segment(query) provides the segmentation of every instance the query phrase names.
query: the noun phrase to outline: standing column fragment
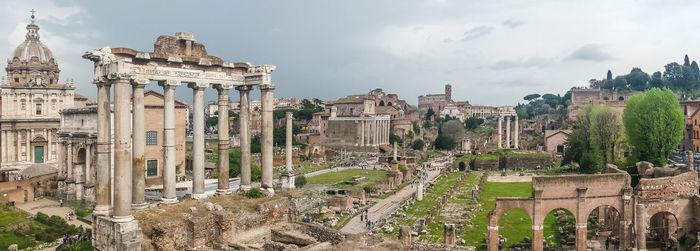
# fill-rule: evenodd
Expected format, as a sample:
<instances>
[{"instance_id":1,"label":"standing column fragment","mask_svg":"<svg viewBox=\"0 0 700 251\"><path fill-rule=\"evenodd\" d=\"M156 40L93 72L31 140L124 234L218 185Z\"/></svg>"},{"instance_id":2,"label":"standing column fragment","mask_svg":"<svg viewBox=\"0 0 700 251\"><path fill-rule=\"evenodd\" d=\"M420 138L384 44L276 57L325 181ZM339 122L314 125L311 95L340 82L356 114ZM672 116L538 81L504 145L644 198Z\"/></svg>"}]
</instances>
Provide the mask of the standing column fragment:
<instances>
[{"instance_id":1,"label":"standing column fragment","mask_svg":"<svg viewBox=\"0 0 700 251\"><path fill-rule=\"evenodd\" d=\"M515 123L514 140L514 148L517 149L519 148L519 119L516 114L515 119Z\"/></svg>"},{"instance_id":2,"label":"standing column fragment","mask_svg":"<svg viewBox=\"0 0 700 251\"><path fill-rule=\"evenodd\" d=\"M197 199L202 199L207 197L204 193L204 114L204 100L203 102L204 87L196 84L189 84L189 87L193 89L193 177L192 198Z\"/></svg>"},{"instance_id":3,"label":"standing column fragment","mask_svg":"<svg viewBox=\"0 0 700 251\"><path fill-rule=\"evenodd\" d=\"M229 137L228 114L228 101L229 97L228 94L230 87L219 85L214 86L218 92L218 161L217 165L218 175L218 185L216 193L219 194L226 194L230 193L229 188Z\"/></svg>"},{"instance_id":4,"label":"standing column fragment","mask_svg":"<svg viewBox=\"0 0 700 251\"><path fill-rule=\"evenodd\" d=\"M114 123L115 127L114 134L115 146L114 155L114 189L115 187L114 199L113 218L115 222L125 222L133 220L131 213L131 209L132 195L131 190L132 186L131 153L131 118L130 103L131 99L130 86L130 80L126 79L117 79L114 83L115 87L114 100L115 98L114 111Z\"/></svg>"},{"instance_id":5,"label":"standing column fragment","mask_svg":"<svg viewBox=\"0 0 700 251\"><path fill-rule=\"evenodd\" d=\"M110 95L110 84L104 82L96 83L98 88L97 109L97 137L96 141L97 149L96 191L96 205L94 210L94 214L99 215L108 215L110 210L111 200L111 139L111 118Z\"/></svg>"},{"instance_id":6,"label":"standing column fragment","mask_svg":"<svg viewBox=\"0 0 700 251\"><path fill-rule=\"evenodd\" d=\"M506 141L505 146L506 148L510 148L511 146L511 129L510 124L511 118L510 116L506 116Z\"/></svg>"},{"instance_id":7,"label":"standing column fragment","mask_svg":"<svg viewBox=\"0 0 700 251\"><path fill-rule=\"evenodd\" d=\"M178 202L176 195L176 173L175 160L176 156L175 147L175 130L174 95L175 89L179 82L175 81L162 81L158 83L164 88L164 104L163 151L163 170L162 174L163 182L163 196L161 199L161 204L172 204Z\"/></svg>"},{"instance_id":8,"label":"standing column fragment","mask_svg":"<svg viewBox=\"0 0 700 251\"><path fill-rule=\"evenodd\" d=\"M273 84L266 84L259 87L261 91L262 114L262 140L261 144L262 152L262 178L261 187L271 193L274 193L273 184L273 117L274 103L273 105L274 96L273 91L275 87Z\"/></svg>"},{"instance_id":9,"label":"standing column fragment","mask_svg":"<svg viewBox=\"0 0 700 251\"><path fill-rule=\"evenodd\" d=\"M502 148L502 121L503 117L499 115L498 118L498 135L497 133L498 141L498 147L499 149Z\"/></svg>"},{"instance_id":10,"label":"standing column fragment","mask_svg":"<svg viewBox=\"0 0 700 251\"><path fill-rule=\"evenodd\" d=\"M149 81L147 80L135 80L133 83L133 121L133 141L132 174L132 209L137 210L145 209L148 205L145 200L145 178L146 164L144 159L146 139L145 140L144 107L144 88Z\"/></svg>"},{"instance_id":11,"label":"standing column fragment","mask_svg":"<svg viewBox=\"0 0 700 251\"><path fill-rule=\"evenodd\" d=\"M241 150L241 179L240 190L247 191L251 188L251 160L250 145L251 141L249 129L250 121L250 106L249 93L252 88L253 87L244 85L236 87L240 95L240 103L239 124L240 122L239 134Z\"/></svg>"}]
</instances>

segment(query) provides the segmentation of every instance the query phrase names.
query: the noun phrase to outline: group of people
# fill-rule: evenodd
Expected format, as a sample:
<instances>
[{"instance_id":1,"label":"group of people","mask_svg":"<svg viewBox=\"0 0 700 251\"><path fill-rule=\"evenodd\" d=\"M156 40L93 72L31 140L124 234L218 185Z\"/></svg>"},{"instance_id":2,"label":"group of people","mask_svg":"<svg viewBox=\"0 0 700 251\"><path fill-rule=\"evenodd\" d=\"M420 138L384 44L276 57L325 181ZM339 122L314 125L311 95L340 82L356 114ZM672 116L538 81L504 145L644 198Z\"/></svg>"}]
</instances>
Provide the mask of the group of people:
<instances>
[{"instance_id":1,"label":"group of people","mask_svg":"<svg viewBox=\"0 0 700 251\"><path fill-rule=\"evenodd\" d=\"M16 181L19 181L27 179L28 177L24 175L18 175L20 176L16 176Z\"/></svg>"},{"instance_id":2,"label":"group of people","mask_svg":"<svg viewBox=\"0 0 700 251\"><path fill-rule=\"evenodd\" d=\"M72 221L75 217L75 215L73 211L71 211L63 217L65 218L64 219L67 221Z\"/></svg>"},{"instance_id":3,"label":"group of people","mask_svg":"<svg viewBox=\"0 0 700 251\"><path fill-rule=\"evenodd\" d=\"M71 245L80 242L87 241L91 241L91 233L90 231L86 231L85 233L72 236L70 236L67 234L62 238L58 239L59 244L59 248L63 245Z\"/></svg>"},{"instance_id":4,"label":"group of people","mask_svg":"<svg viewBox=\"0 0 700 251\"><path fill-rule=\"evenodd\" d=\"M360 218L361 216L361 222L363 222L365 223L365 227L369 230L371 230L371 229L374 224L373 222L369 220L368 215L368 211L366 209L361 213Z\"/></svg>"}]
</instances>

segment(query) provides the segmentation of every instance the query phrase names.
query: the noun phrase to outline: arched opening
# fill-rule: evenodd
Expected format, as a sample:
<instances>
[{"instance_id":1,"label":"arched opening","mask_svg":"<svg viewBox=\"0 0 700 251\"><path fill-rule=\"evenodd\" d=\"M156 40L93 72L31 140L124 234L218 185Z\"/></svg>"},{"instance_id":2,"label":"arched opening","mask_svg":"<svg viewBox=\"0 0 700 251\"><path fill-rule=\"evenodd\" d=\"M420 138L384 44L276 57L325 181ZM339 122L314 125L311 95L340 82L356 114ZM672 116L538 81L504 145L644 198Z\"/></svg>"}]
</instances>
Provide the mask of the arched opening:
<instances>
[{"instance_id":1,"label":"arched opening","mask_svg":"<svg viewBox=\"0 0 700 251\"><path fill-rule=\"evenodd\" d=\"M380 100L379 106L384 106L385 104L383 100L381 102Z\"/></svg>"},{"instance_id":2,"label":"arched opening","mask_svg":"<svg viewBox=\"0 0 700 251\"><path fill-rule=\"evenodd\" d=\"M86 152L85 148L80 148L78 151L77 157L77 161L76 164L84 164L86 161Z\"/></svg>"},{"instance_id":3,"label":"arched opening","mask_svg":"<svg viewBox=\"0 0 700 251\"><path fill-rule=\"evenodd\" d=\"M621 228L620 221L622 220L620 212L615 207L604 205L594 209L589 213L587 223L589 249L596 250L618 250L620 242L620 234Z\"/></svg>"},{"instance_id":4,"label":"arched opening","mask_svg":"<svg viewBox=\"0 0 700 251\"><path fill-rule=\"evenodd\" d=\"M617 99L620 101L624 101L625 100L623 96L621 96Z\"/></svg>"},{"instance_id":5,"label":"arched opening","mask_svg":"<svg viewBox=\"0 0 700 251\"><path fill-rule=\"evenodd\" d=\"M679 223L675 215L669 212L658 212L649 219L649 223L646 234L646 244L647 250L655 249L664 250L678 250L679 246L678 240L679 236Z\"/></svg>"},{"instance_id":6,"label":"arched opening","mask_svg":"<svg viewBox=\"0 0 700 251\"><path fill-rule=\"evenodd\" d=\"M388 106L392 106L392 102L388 102Z\"/></svg>"},{"instance_id":7,"label":"arched opening","mask_svg":"<svg viewBox=\"0 0 700 251\"><path fill-rule=\"evenodd\" d=\"M558 208L548 212L544 219L543 226L543 236L545 244L545 247L554 248L561 248L561 250L575 250L576 222L575 215L568 210L563 208Z\"/></svg>"},{"instance_id":8,"label":"arched opening","mask_svg":"<svg viewBox=\"0 0 700 251\"><path fill-rule=\"evenodd\" d=\"M465 171L466 167L466 164L464 162L460 162L459 165L459 171Z\"/></svg>"},{"instance_id":9,"label":"arched opening","mask_svg":"<svg viewBox=\"0 0 700 251\"><path fill-rule=\"evenodd\" d=\"M499 244L499 249L506 249L510 248L515 249L526 250L531 249L532 237L532 220L527 212L521 209L515 208L506 211L502 214L498 222Z\"/></svg>"}]
</instances>

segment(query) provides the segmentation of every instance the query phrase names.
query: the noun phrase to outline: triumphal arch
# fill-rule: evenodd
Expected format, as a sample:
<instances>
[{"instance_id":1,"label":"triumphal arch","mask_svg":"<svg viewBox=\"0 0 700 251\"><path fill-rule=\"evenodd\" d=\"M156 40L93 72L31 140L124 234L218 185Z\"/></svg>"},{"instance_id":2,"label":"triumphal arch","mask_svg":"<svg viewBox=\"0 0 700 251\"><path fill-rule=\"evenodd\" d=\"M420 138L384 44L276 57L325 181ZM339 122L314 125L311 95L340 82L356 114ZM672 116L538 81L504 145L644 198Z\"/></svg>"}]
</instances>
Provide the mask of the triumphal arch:
<instances>
[{"instance_id":1,"label":"triumphal arch","mask_svg":"<svg viewBox=\"0 0 700 251\"><path fill-rule=\"evenodd\" d=\"M261 188L273 194L273 91L275 87L271 81L271 74L275 67L271 65L254 66L248 63L230 63L214 56L208 55L205 46L195 41L193 34L181 32L171 36L163 35L156 39L152 53L126 48L114 48L106 47L87 52L82 57L94 62L94 83L98 90L97 164L95 220L93 226L95 239L93 243L96 250L140 250L141 232L131 210L143 209L147 206L144 195L145 175L144 147L146 143L144 127L144 87L153 81L163 88L164 96L163 163L163 191L162 204L177 203L176 190L174 94L176 88L184 84L193 90L193 190L192 197L198 199L205 198L204 189L204 89L211 86L218 91L219 114L218 127L218 183L217 194L229 194L229 148L228 91L233 88L239 91L241 106L240 118L249 118L249 93L256 86L261 90L262 108L262 175ZM241 189L249 189L251 185L249 119L240 119L241 156ZM114 122L110 118L110 89L113 89ZM114 134L113 141L111 135L112 129Z\"/></svg>"},{"instance_id":2,"label":"triumphal arch","mask_svg":"<svg viewBox=\"0 0 700 251\"><path fill-rule=\"evenodd\" d=\"M488 233L487 242L488 250L495 251L499 249L499 220L509 210L513 209L525 211L530 217L532 228L532 250L539 251L544 249L543 227L545 216L550 212L557 210L569 210L575 219L575 250L587 251L587 236L589 215L594 213L605 219L617 241L617 250L647 250L649 244L674 250L678 250L680 246L679 239L686 235L695 235L699 228L700 216L700 195L698 191L698 173L686 166L693 166L692 160L689 165L679 165L675 167L654 167L650 162L637 162L637 168L641 178L634 188L631 185L631 176L613 165L607 165L602 174L580 175L542 176L532 178L532 196L527 198L497 198L495 208L488 215Z\"/></svg>"}]
</instances>

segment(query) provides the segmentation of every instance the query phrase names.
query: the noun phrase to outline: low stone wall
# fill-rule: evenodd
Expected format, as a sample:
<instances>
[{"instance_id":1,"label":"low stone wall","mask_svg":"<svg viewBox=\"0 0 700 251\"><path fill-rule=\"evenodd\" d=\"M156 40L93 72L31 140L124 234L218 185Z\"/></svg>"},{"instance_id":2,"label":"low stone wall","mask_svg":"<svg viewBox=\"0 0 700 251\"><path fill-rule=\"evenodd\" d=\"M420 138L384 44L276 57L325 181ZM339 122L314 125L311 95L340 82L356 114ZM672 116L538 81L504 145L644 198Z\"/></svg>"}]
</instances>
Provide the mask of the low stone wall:
<instances>
[{"instance_id":1,"label":"low stone wall","mask_svg":"<svg viewBox=\"0 0 700 251\"><path fill-rule=\"evenodd\" d=\"M329 242L336 245L342 242L346 239L345 235L336 230L319 225L308 223L299 222L295 223L302 227L301 228L302 232L315 238L319 242Z\"/></svg>"},{"instance_id":2,"label":"low stone wall","mask_svg":"<svg viewBox=\"0 0 700 251\"><path fill-rule=\"evenodd\" d=\"M441 244L431 243L417 242L413 242L410 247L410 250L425 251L444 251L459 250L472 251L476 251L476 247L470 247L453 245Z\"/></svg>"},{"instance_id":3,"label":"low stone wall","mask_svg":"<svg viewBox=\"0 0 700 251\"><path fill-rule=\"evenodd\" d=\"M499 166L501 169L514 170L532 170L549 169L554 167L554 163L552 157L547 154L526 154L524 155L500 156L499 161Z\"/></svg>"},{"instance_id":4,"label":"low stone wall","mask_svg":"<svg viewBox=\"0 0 700 251\"><path fill-rule=\"evenodd\" d=\"M473 166L475 170L498 170L499 168L499 160L497 159L492 160L488 159L475 159L477 160L473 160Z\"/></svg>"}]
</instances>

